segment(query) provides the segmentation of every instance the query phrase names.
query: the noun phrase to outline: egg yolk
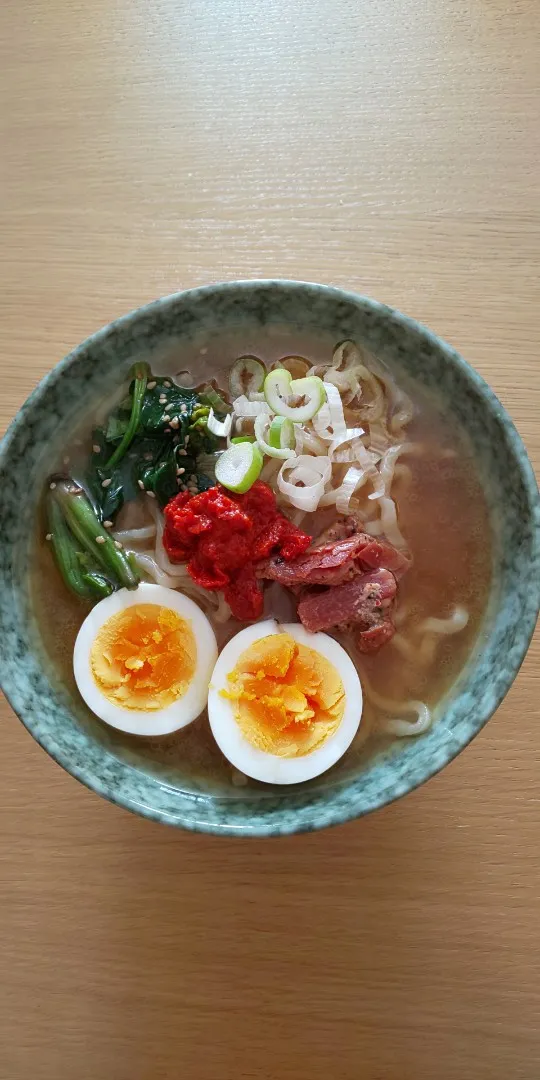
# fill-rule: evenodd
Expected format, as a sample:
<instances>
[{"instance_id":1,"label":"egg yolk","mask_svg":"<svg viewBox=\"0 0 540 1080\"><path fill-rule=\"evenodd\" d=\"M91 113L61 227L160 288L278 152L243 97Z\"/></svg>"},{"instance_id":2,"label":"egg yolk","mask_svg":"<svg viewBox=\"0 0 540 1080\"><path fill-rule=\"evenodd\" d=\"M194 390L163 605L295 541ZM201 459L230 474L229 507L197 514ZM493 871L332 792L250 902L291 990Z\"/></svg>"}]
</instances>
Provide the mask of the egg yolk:
<instances>
[{"instance_id":1,"label":"egg yolk","mask_svg":"<svg viewBox=\"0 0 540 1080\"><path fill-rule=\"evenodd\" d=\"M283 633L262 638L242 653L235 668L228 676L229 687L220 693L234 703L236 719L246 739L256 748L267 753L287 758L303 756L319 748L338 729L345 707L345 693L341 678L337 670L324 656L312 649L296 642L289 634Z\"/></svg>"},{"instance_id":2,"label":"egg yolk","mask_svg":"<svg viewBox=\"0 0 540 1080\"><path fill-rule=\"evenodd\" d=\"M190 623L182 618L173 610L152 604L137 604L117 613L103 624L93 643L90 656L91 668L96 684L104 695L113 703L127 709L155 711L165 708L184 695L196 669L197 653L196 641Z\"/></svg>"}]
</instances>

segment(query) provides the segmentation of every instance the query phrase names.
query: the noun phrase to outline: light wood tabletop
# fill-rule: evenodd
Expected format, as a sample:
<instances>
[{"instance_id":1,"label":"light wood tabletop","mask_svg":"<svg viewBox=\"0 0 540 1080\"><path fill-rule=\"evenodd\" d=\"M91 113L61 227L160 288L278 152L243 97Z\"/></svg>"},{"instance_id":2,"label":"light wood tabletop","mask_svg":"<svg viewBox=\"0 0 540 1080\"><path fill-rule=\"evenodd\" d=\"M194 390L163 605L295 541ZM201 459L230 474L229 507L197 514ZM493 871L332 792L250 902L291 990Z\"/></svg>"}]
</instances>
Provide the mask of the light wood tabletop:
<instances>
[{"instance_id":1,"label":"light wood tabletop","mask_svg":"<svg viewBox=\"0 0 540 1080\"><path fill-rule=\"evenodd\" d=\"M0 7L0 316L1 418L5 426L43 374L80 340L114 317L164 293L222 279L281 276L334 283L371 295L420 319L453 343L490 383L513 416L536 465L540 464L539 281L539 5L532 0L225 0L26 0L2 0ZM540 657L537 639L507 700L472 746L425 788L367 819L324 833L263 842L191 836L136 818L91 794L49 760L3 703L0 761L0 1080L427 1080L537 1080L540 1075L539 843Z\"/></svg>"}]
</instances>

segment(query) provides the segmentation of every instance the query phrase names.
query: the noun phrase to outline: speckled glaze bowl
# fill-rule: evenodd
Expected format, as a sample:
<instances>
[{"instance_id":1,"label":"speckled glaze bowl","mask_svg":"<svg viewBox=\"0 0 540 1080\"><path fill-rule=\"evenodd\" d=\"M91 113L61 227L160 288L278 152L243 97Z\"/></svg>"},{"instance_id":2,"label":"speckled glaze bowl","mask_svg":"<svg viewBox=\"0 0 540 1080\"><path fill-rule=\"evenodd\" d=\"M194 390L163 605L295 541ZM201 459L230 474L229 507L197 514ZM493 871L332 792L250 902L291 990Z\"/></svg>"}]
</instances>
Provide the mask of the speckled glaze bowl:
<instances>
[{"instance_id":1,"label":"speckled glaze bowl","mask_svg":"<svg viewBox=\"0 0 540 1080\"><path fill-rule=\"evenodd\" d=\"M526 652L538 612L540 582L538 489L525 449L507 414L487 385L452 348L416 322L372 300L324 286L286 281L254 281L204 287L162 299L122 318L96 333L53 369L24 404L3 441L1 452L2 527L0 533L0 624L2 686L16 713L36 740L66 770L100 795L139 814L186 829L240 836L284 834L320 828L356 818L415 789L455 757L482 728L510 687ZM298 790L230 791L210 795L181 784L164 766L157 768L121 745L104 725L92 726L81 711L81 705L50 665L33 611L30 586L30 549L39 498L58 439L68 439L87 404L102 401L122 383L133 360L145 356L159 371L161 360L172 352L205 354L205 343L232 332L248 345L262 336L281 335L285 331L358 340L383 359L399 378L400 371L441 394L472 439L489 508L493 536L494 582L478 643L465 669L438 708L437 720L429 733L385 755L380 754L353 776L337 781L329 774Z\"/></svg>"}]
</instances>

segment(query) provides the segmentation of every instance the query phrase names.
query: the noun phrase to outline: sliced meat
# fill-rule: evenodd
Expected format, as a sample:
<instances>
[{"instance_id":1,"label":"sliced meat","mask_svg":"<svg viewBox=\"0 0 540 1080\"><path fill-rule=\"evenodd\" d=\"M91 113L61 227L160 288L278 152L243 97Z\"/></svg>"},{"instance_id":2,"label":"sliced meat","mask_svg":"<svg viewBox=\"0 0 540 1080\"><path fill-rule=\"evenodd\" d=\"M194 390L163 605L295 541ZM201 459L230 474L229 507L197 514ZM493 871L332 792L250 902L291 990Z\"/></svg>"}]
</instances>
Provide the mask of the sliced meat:
<instances>
[{"instance_id":1,"label":"sliced meat","mask_svg":"<svg viewBox=\"0 0 540 1080\"><path fill-rule=\"evenodd\" d=\"M396 577L400 577L409 567L411 562L408 556L400 552L384 539L376 539L364 533L357 533L348 537L328 542L320 546L312 547L298 558L288 562L279 557L269 559L257 568L257 576L277 581L286 586L318 584L327 586L340 584L364 570L384 568L391 571Z\"/></svg>"},{"instance_id":2,"label":"sliced meat","mask_svg":"<svg viewBox=\"0 0 540 1080\"><path fill-rule=\"evenodd\" d=\"M256 568L257 577L275 581L287 587L298 596L298 616L308 631L314 632L336 628L346 628L352 632L358 649L365 653L375 652L391 638L395 631L390 612L396 593L396 580L409 568L411 560L387 541L356 531L358 524L355 518L342 518L301 556L288 562L280 557L270 558Z\"/></svg>"},{"instance_id":3,"label":"sliced meat","mask_svg":"<svg viewBox=\"0 0 540 1080\"><path fill-rule=\"evenodd\" d=\"M277 581L286 586L317 584L328 585L339 584L356 574L355 560L359 552L370 538L361 533L347 538L331 542L316 548L311 548L301 556L289 562L277 557L268 560L256 569L259 577Z\"/></svg>"},{"instance_id":4,"label":"sliced meat","mask_svg":"<svg viewBox=\"0 0 540 1080\"><path fill-rule=\"evenodd\" d=\"M386 617L380 623L365 630L357 630L354 634L355 643L359 651L363 653L371 653L377 651L392 638L395 632L395 628L390 618Z\"/></svg>"},{"instance_id":5,"label":"sliced meat","mask_svg":"<svg viewBox=\"0 0 540 1080\"><path fill-rule=\"evenodd\" d=\"M385 539L377 539L361 534L366 542L358 554L357 559L363 569L371 569L384 568L391 571L398 579L411 567L411 560L409 556L398 550Z\"/></svg>"},{"instance_id":6,"label":"sliced meat","mask_svg":"<svg viewBox=\"0 0 540 1080\"><path fill-rule=\"evenodd\" d=\"M298 606L298 616L307 630L313 632L354 624L361 631L370 631L379 627L384 620L389 622L393 632L393 626L388 617L388 610L394 599L396 592L396 582L392 573L385 569L380 569L369 573L359 574L348 582L319 591L309 590L301 599Z\"/></svg>"},{"instance_id":7,"label":"sliced meat","mask_svg":"<svg viewBox=\"0 0 540 1080\"><path fill-rule=\"evenodd\" d=\"M314 540L311 546L311 550L325 546L329 543L339 540L345 539L361 531L361 524L354 515L340 516L326 529L318 536Z\"/></svg>"}]
</instances>

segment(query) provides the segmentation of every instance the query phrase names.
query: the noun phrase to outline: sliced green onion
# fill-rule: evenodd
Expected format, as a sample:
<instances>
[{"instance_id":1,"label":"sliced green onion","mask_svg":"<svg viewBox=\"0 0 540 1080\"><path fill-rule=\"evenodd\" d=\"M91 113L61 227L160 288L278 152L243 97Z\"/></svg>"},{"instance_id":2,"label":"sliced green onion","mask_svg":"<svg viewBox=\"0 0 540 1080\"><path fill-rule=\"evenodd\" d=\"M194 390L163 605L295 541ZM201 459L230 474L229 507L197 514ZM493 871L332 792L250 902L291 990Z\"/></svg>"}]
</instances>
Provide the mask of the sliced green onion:
<instances>
[{"instance_id":1,"label":"sliced green onion","mask_svg":"<svg viewBox=\"0 0 540 1080\"><path fill-rule=\"evenodd\" d=\"M263 464L263 456L257 444L244 442L232 445L217 460L215 472L217 481L226 488L236 493L245 493L259 477Z\"/></svg>"},{"instance_id":2,"label":"sliced green onion","mask_svg":"<svg viewBox=\"0 0 540 1080\"><path fill-rule=\"evenodd\" d=\"M271 410L267 402L264 400L251 401L246 395L241 395L233 401L233 410L237 418L251 418L261 414L269 415Z\"/></svg>"},{"instance_id":3,"label":"sliced green onion","mask_svg":"<svg viewBox=\"0 0 540 1080\"><path fill-rule=\"evenodd\" d=\"M275 369L268 374L265 380L264 387L265 398L269 406L276 415L285 417L297 423L305 423L314 417L326 400L326 394L322 380L316 376L309 376L301 379L293 380L289 372L284 369ZM304 404L296 406L288 405L288 399L292 396L306 399Z\"/></svg>"},{"instance_id":4,"label":"sliced green onion","mask_svg":"<svg viewBox=\"0 0 540 1080\"><path fill-rule=\"evenodd\" d=\"M272 419L269 431L269 445L277 449L294 449L296 441L294 426L292 421L282 416L277 416Z\"/></svg>"},{"instance_id":5,"label":"sliced green onion","mask_svg":"<svg viewBox=\"0 0 540 1080\"><path fill-rule=\"evenodd\" d=\"M262 362L254 356L244 356L238 358L232 366L229 377L229 382L231 394L233 398L262 390L266 374L266 370Z\"/></svg>"},{"instance_id":6,"label":"sliced green onion","mask_svg":"<svg viewBox=\"0 0 540 1080\"><path fill-rule=\"evenodd\" d=\"M245 435L243 436L236 436L230 439L231 444L238 444L248 442L253 444L256 440L254 435Z\"/></svg>"},{"instance_id":7,"label":"sliced green onion","mask_svg":"<svg viewBox=\"0 0 540 1080\"><path fill-rule=\"evenodd\" d=\"M203 406L211 406L217 413L226 413L230 412L231 408L230 404L225 400L211 384L206 384L198 394L199 400Z\"/></svg>"},{"instance_id":8,"label":"sliced green onion","mask_svg":"<svg viewBox=\"0 0 540 1080\"><path fill-rule=\"evenodd\" d=\"M210 414L211 406L205 405L200 405L192 410L190 419L190 423L193 424L198 420L203 419L206 421Z\"/></svg>"},{"instance_id":9,"label":"sliced green onion","mask_svg":"<svg viewBox=\"0 0 540 1080\"><path fill-rule=\"evenodd\" d=\"M226 415L224 422L219 421L215 415L212 406L208 416L207 424L208 430L213 434L219 437L227 437L231 430L232 424L232 416L230 413Z\"/></svg>"},{"instance_id":10,"label":"sliced green onion","mask_svg":"<svg viewBox=\"0 0 540 1080\"><path fill-rule=\"evenodd\" d=\"M273 458L285 460L295 456L295 451L291 446L281 447L279 444L281 433L281 426L280 421L290 426L292 433L292 441L294 446L295 441L294 434L294 427L291 422L282 417L277 418L271 423L270 432L274 426L273 438L278 445L273 445L271 441L267 441L266 436L266 431L268 420L267 416L261 415L256 418L255 423L255 435L259 446L262 452ZM278 421L277 427L273 425Z\"/></svg>"}]
</instances>

